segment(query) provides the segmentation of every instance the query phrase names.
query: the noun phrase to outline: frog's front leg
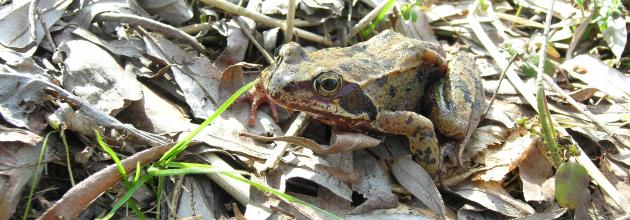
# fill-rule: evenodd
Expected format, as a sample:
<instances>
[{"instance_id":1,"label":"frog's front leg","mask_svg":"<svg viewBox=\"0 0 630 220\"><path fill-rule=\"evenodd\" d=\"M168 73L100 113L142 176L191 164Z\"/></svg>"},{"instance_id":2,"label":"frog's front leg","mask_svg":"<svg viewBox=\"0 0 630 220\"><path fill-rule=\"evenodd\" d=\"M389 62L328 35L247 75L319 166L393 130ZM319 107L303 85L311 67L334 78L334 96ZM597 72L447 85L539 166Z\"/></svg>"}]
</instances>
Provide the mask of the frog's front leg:
<instances>
[{"instance_id":1,"label":"frog's front leg","mask_svg":"<svg viewBox=\"0 0 630 220\"><path fill-rule=\"evenodd\" d=\"M432 122L427 118L417 113L409 111L385 111L380 113L374 122L372 122L372 126L385 133L405 135L408 139L413 158L417 162L431 175L435 176L438 172L440 165L440 152L438 147L438 143Z\"/></svg>"}]
</instances>

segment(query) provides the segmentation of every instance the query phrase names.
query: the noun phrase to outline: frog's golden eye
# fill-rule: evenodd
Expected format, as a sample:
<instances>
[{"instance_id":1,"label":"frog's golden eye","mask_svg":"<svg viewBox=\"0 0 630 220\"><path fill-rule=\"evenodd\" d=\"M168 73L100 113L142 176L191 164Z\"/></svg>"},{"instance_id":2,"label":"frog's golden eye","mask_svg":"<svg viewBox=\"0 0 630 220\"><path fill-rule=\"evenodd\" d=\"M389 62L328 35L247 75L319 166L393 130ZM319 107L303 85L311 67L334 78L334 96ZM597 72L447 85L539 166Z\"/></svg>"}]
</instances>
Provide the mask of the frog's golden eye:
<instances>
[{"instance_id":1,"label":"frog's golden eye","mask_svg":"<svg viewBox=\"0 0 630 220\"><path fill-rule=\"evenodd\" d=\"M313 82L313 86L316 91L321 95L327 97L334 95L341 87L342 81L342 79L340 75L336 73L332 72L322 72Z\"/></svg>"}]
</instances>

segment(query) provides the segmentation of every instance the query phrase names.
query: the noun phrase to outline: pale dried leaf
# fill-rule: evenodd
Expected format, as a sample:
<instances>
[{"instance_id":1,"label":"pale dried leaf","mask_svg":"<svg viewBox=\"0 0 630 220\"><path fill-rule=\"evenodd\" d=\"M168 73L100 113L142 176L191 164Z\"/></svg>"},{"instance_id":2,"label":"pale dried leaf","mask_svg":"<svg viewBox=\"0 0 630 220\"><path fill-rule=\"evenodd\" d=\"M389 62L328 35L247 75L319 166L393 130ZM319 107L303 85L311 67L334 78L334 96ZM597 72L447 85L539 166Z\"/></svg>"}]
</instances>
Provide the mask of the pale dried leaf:
<instances>
[{"instance_id":1,"label":"pale dried leaf","mask_svg":"<svg viewBox=\"0 0 630 220\"><path fill-rule=\"evenodd\" d=\"M617 58L618 62L622 57L623 52L627 42L627 35L628 35L626 27L626 22L623 16L620 16L616 18L608 19L607 24L607 30L603 31L604 39L613 53ZM606 7L602 7L602 10L607 10Z\"/></svg>"},{"instance_id":2,"label":"pale dried leaf","mask_svg":"<svg viewBox=\"0 0 630 220\"><path fill-rule=\"evenodd\" d=\"M116 0L104 0L102 1L92 2L79 10L75 16L73 16L70 22L75 24L79 27L85 29L89 29L91 24L94 17L99 14L105 12L115 12L119 13L128 14L138 15L144 17L150 18L151 16L138 5L137 5L136 1ZM105 29L109 32L114 32L114 29L122 24L115 23L117 24L109 23L109 25L105 25Z\"/></svg>"},{"instance_id":3,"label":"pale dried leaf","mask_svg":"<svg viewBox=\"0 0 630 220\"><path fill-rule=\"evenodd\" d=\"M234 21L230 21L226 23L227 27L227 45L220 55L214 62L213 65L219 70L225 70L227 67L243 61L244 56L246 51L249 44L249 40L241 30L241 27ZM250 25L245 22L241 22L241 24L247 24L249 29L252 30L254 25Z\"/></svg>"},{"instance_id":4,"label":"pale dried leaf","mask_svg":"<svg viewBox=\"0 0 630 220\"><path fill-rule=\"evenodd\" d=\"M288 179L297 177L305 179L312 181L329 190L336 195L348 201L352 201L352 190L345 184L341 181L335 177L324 172L317 172L301 168L287 168L284 174L282 175L280 189L282 190L286 189L286 184Z\"/></svg>"},{"instance_id":5,"label":"pale dried leaf","mask_svg":"<svg viewBox=\"0 0 630 220\"><path fill-rule=\"evenodd\" d=\"M175 25L179 25L191 19L194 15L191 6L187 4L187 2L183 0L171 0L167 1L161 0L141 0L137 3L150 13L159 15L160 17L165 19L169 23Z\"/></svg>"},{"instance_id":6,"label":"pale dried leaf","mask_svg":"<svg viewBox=\"0 0 630 220\"><path fill-rule=\"evenodd\" d=\"M377 209L392 208L396 206L397 202L397 197L392 192L388 176L379 165L379 164L373 156L364 151L354 151L354 168L359 174L359 179L352 185L352 189L363 195L367 200L350 212L355 214L368 212Z\"/></svg>"},{"instance_id":7,"label":"pale dried leaf","mask_svg":"<svg viewBox=\"0 0 630 220\"><path fill-rule=\"evenodd\" d=\"M446 213L446 209L442 198L430 175L420 166L412 160L406 157L402 157L397 159L396 159L392 165L392 172L398 182L417 198L438 215L443 217Z\"/></svg>"},{"instance_id":8,"label":"pale dried leaf","mask_svg":"<svg viewBox=\"0 0 630 220\"><path fill-rule=\"evenodd\" d=\"M9 128L2 125L0 125L0 142L18 142L24 144L31 145L35 145L42 141L42 137L36 134L26 130L15 128Z\"/></svg>"},{"instance_id":9,"label":"pale dried leaf","mask_svg":"<svg viewBox=\"0 0 630 220\"><path fill-rule=\"evenodd\" d=\"M0 184L0 195L3 199L0 202L0 219L10 219L13 214L22 194L22 191L33 175L40 175L32 164L36 163L41 146L36 144L40 142L42 138L38 135L25 130L17 129L10 129L0 125L0 137L2 137L0 141L0 160L0 174L2 177Z\"/></svg>"},{"instance_id":10,"label":"pale dried leaf","mask_svg":"<svg viewBox=\"0 0 630 220\"><path fill-rule=\"evenodd\" d=\"M100 47L90 42L83 40L70 40L63 43L59 48L66 53L67 57L64 61L68 71L63 74L63 87L67 90L84 99L98 109L110 115L115 115L131 103L129 102L140 100L142 96L140 84L133 75L125 71L111 55Z\"/></svg>"},{"instance_id":11,"label":"pale dried leaf","mask_svg":"<svg viewBox=\"0 0 630 220\"><path fill-rule=\"evenodd\" d=\"M495 182L487 182L485 183L476 183L473 185L466 185L453 190L455 193L467 199L483 206L486 208L510 217L524 217L535 213L534 209L526 203L513 198L499 185Z\"/></svg>"},{"instance_id":12,"label":"pale dried leaf","mask_svg":"<svg viewBox=\"0 0 630 220\"><path fill-rule=\"evenodd\" d=\"M350 220L380 219L395 220L420 220L439 219L439 216L433 214L427 211L422 210L418 208L408 206L400 202L395 208L387 209L383 209L375 210L371 212L363 214L355 214L343 216L343 219Z\"/></svg>"},{"instance_id":13,"label":"pale dried leaf","mask_svg":"<svg viewBox=\"0 0 630 220\"><path fill-rule=\"evenodd\" d=\"M532 146L533 139L529 133L522 135L518 134L525 131L517 131L507 138L506 143L501 148L495 149L487 149L477 160L483 163L488 167L494 167L473 178L474 180L495 181L501 181L505 176L508 173L515 168L521 162L524 157L523 151L524 152Z\"/></svg>"},{"instance_id":14,"label":"pale dried leaf","mask_svg":"<svg viewBox=\"0 0 630 220\"><path fill-rule=\"evenodd\" d=\"M553 200L553 197L547 197L543 190L543 185L546 180L553 175L553 168L550 162L546 158L542 151L542 140L538 139L537 140L533 147L528 148L526 152L524 153L525 157L522 162L518 165L520 177L523 185L523 195L526 201L548 201Z\"/></svg>"},{"instance_id":15,"label":"pale dried leaf","mask_svg":"<svg viewBox=\"0 0 630 220\"><path fill-rule=\"evenodd\" d=\"M627 164L621 164L613 160L612 161L608 155L607 157L603 157L603 159L600 163L601 168L602 172L606 177L619 191L626 200L630 200L630 173L627 168Z\"/></svg>"},{"instance_id":16,"label":"pale dried leaf","mask_svg":"<svg viewBox=\"0 0 630 220\"><path fill-rule=\"evenodd\" d=\"M0 88L7 88L5 89L0 89L0 114L4 120L13 125L18 127L27 128L30 130L42 130L46 125L44 112L42 108L47 100L42 85L32 79L36 79L48 82L51 80L40 75L0 73Z\"/></svg>"},{"instance_id":17,"label":"pale dried leaf","mask_svg":"<svg viewBox=\"0 0 630 220\"><path fill-rule=\"evenodd\" d=\"M167 39L157 36L150 38L144 38L148 54L165 60L170 64L178 64L175 66L171 67L175 80L182 91L184 95L186 102L190 107L193 113L194 117L201 119L207 118L215 111L219 104L218 89L220 75L220 71L205 57L192 54L186 52Z\"/></svg>"},{"instance_id":18,"label":"pale dried leaf","mask_svg":"<svg viewBox=\"0 0 630 220\"><path fill-rule=\"evenodd\" d=\"M216 219L213 213L218 213L219 211L214 209L222 208L223 204L219 204L213 199L217 198L214 194L213 187L209 187L211 183L206 179L190 176L184 176L183 179L179 199L176 215L181 216L200 216L206 219Z\"/></svg>"},{"instance_id":19,"label":"pale dried leaf","mask_svg":"<svg viewBox=\"0 0 630 220\"><path fill-rule=\"evenodd\" d=\"M462 157L463 161L469 161L480 152L484 151L488 146L497 145L503 143L509 134L509 130L501 126L495 125L486 125L476 129L473 133L467 146Z\"/></svg>"},{"instance_id":20,"label":"pale dried leaf","mask_svg":"<svg viewBox=\"0 0 630 220\"><path fill-rule=\"evenodd\" d=\"M125 123L133 124L135 126L139 129L159 134L164 133L170 133L172 134L190 129L190 120L183 109L164 97L156 93L151 89L141 84L142 91L144 98L141 100L133 103L117 116L118 119Z\"/></svg>"},{"instance_id":21,"label":"pale dried leaf","mask_svg":"<svg viewBox=\"0 0 630 220\"><path fill-rule=\"evenodd\" d=\"M602 92L612 97L616 102L623 103L627 103L630 98L630 79L618 70L613 68L611 68L599 60L588 55L579 55L574 58L563 63L560 67L567 70L571 73L578 69L583 69L585 73L574 73L570 75L586 83L590 87L599 89Z\"/></svg>"},{"instance_id":22,"label":"pale dried leaf","mask_svg":"<svg viewBox=\"0 0 630 220\"><path fill-rule=\"evenodd\" d=\"M45 34L41 22L35 18L35 39L32 40L29 13L29 8L31 1L13 1L12 4L4 5L0 10L0 27L2 27L0 34L0 58L8 62L14 62L23 58L30 57L38 47L39 43L43 40ZM66 8L73 2L69 0L54 1L56 0L40 0L37 8L41 10L42 19L48 28L54 25L62 16Z\"/></svg>"}]
</instances>

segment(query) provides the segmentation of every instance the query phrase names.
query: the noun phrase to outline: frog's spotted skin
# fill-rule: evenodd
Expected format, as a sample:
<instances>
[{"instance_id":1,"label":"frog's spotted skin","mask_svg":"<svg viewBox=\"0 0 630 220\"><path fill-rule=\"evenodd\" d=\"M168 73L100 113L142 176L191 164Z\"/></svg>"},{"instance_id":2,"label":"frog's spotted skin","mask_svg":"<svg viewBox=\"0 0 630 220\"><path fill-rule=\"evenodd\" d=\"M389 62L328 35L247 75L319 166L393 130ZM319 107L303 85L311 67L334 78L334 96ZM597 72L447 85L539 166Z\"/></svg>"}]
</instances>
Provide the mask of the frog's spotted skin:
<instances>
[{"instance_id":1,"label":"frog's spotted skin","mask_svg":"<svg viewBox=\"0 0 630 220\"><path fill-rule=\"evenodd\" d=\"M436 174L439 169L441 159L437 131L445 142L454 143L458 146L464 146L480 120L480 114L484 99L480 78L473 59L466 55L459 55L447 64L444 51L436 44L407 38L393 31L385 31L369 40L346 48L330 48L307 53L297 43L289 43L281 47L278 65L263 70L260 83L255 89L265 94L275 103L288 108L309 113L319 120L335 129L404 135L408 138L414 159L419 163L431 174Z\"/></svg>"}]
</instances>

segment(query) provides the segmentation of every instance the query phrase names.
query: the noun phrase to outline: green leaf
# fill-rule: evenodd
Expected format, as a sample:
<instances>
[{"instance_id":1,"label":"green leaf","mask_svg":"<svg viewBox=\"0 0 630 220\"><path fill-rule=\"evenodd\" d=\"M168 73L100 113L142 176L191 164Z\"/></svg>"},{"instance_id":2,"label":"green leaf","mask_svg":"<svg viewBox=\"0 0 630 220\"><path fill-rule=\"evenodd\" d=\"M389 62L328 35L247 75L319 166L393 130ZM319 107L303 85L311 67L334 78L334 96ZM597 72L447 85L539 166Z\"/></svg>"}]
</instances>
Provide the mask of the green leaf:
<instances>
[{"instance_id":1,"label":"green leaf","mask_svg":"<svg viewBox=\"0 0 630 220\"><path fill-rule=\"evenodd\" d=\"M561 206L568 208L575 209L584 198L584 192L588 193L587 187L590 179L585 168L580 165L574 161L570 161L562 164L558 169L556 174L555 187L555 192L556 199Z\"/></svg>"},{"instance_id":2,"label":"green leaf","mask_svg":"<svg viewBox=\"0 0 630 220\"><path fill-rule=\"evenodd\" d=\"M395 2L395 0L388 0L388 1L384 8L379 12L378 16L374 19L370 25L361 31L361 36L364 38L368 38L370 35L376 28L384 19L393 6Z\"/></svg>"}]
</instances>

